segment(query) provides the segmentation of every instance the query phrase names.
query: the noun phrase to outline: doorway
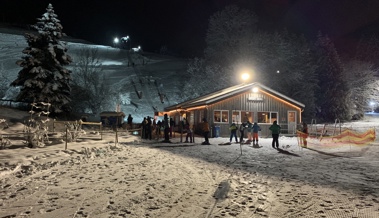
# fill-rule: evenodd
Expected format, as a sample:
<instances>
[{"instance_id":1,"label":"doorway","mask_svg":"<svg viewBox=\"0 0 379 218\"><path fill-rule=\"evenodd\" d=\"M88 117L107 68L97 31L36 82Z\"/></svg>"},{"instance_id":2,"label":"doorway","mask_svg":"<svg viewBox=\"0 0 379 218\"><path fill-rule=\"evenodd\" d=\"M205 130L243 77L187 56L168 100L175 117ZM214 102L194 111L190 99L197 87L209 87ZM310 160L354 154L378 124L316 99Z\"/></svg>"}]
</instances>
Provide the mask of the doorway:
<instances>
[{"instance_id":1,"label":"doorway","mask_svg":"<svg viewBox=\"0 0 379 218\"><path fill-rule=\"evenodd\" d=\"M290 134L294 134L296 133L297 117L297 112L295 111L288 111L288 133Z\"/></svg>"}]
</instances>

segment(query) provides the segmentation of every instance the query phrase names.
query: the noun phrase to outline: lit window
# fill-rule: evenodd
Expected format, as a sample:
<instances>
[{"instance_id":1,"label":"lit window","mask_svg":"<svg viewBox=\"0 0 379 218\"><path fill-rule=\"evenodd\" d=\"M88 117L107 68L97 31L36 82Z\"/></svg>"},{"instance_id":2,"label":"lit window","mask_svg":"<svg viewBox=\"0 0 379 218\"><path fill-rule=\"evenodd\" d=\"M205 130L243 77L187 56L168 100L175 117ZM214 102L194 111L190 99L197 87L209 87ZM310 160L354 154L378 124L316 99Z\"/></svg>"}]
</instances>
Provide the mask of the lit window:
<instances>
[{"instance_id":1,"label":"lit window","mask_svg":"<svg viewBox=\"0 0 379 218\"><path fill-rule=\"evenodd\" d=\"M246 122L248 121L252 123L254 122L254 115L253 117L254 113L253 112L245 111L241 111L242 122Z\"/></svg>"},{"instance_id":2,"label":"lit window","mask_svg":"<svg viewBox=\"0 0 379 218\"><path fill-rule=\"evenodd\" d=\"M223 110L215 110L214 113L214 122L227 123L229 123L229 111Z\"/></svg>"},{"instance_id":3,"label":"lit window","mask_svg":"<svg viewBox=\"0 0 379 218\"><path fill-rule=\"evenodd\" d=\"M278 121L278 113L276 112L259 112L257 113L258 117L258 122L261 123L273 123L274 121Z\"/></svg>"}]
</instances>

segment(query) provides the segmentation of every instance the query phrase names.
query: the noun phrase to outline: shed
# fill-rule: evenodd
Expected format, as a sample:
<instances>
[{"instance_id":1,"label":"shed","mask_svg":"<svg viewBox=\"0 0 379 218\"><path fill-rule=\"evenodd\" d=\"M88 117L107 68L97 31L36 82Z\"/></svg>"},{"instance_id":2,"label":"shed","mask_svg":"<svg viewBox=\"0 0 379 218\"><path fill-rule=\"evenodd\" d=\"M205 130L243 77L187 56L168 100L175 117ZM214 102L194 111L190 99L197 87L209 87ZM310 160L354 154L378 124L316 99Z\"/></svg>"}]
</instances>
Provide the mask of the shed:
<instances>
[{"instance_id":1,"label":"shed","mask_svg":"<svg viewBox=\"0 0 379 218\"><path fill-rule=\"evenodd\" d=\"M125 116L126 115L122 112L106 111L100 113L100 118L103 126L121 126L123 123Z\"/></svg>"},{"instance_id":2,"label":"shed","mask_svg":"<svg viewBox=\"0 0 379 218\"><path fill-rule=\"evenodd\" d=\"M201 123L203 118L207 119L212 129L211 133L211 137L219 136L226 137L230 135L229 127L233 122L240 126L242 122L249 121L253 123L256 122L260 125L262 130L260 133L261 137L265 137L270 136L269 126L276 120L282 128L282 134L296 134L296 130L301 121L301 114L305 105L266 86L256 82L255 83L243 84L238 85L227 88L193 99L174 105L165 108L164 112L177 121L186 118L195 130L195 132L200 133Z\"/></svg>"}]
</instances>

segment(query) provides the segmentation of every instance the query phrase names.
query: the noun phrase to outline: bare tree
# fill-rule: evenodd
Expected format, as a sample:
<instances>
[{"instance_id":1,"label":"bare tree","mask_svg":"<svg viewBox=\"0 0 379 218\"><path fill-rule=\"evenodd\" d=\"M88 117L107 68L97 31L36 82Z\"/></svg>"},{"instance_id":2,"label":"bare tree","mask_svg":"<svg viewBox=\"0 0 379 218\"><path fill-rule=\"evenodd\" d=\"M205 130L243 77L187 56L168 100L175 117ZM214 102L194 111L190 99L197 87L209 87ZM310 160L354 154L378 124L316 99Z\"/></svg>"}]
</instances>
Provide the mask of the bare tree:
<instances>
[{"instance_id":1,"label":"bare tree","mask_svg":"<svg viewBox=\"0 0 379 218\"><path fill-rule=\"evenodd\" d=\"M90 112L94 114L98 114L100 112L109 108L113 108L114 103L117 97L116 93L109 81L102 70L102 66L99 60L98 55L98 49L82 49L79 54L73 73L72 97L73 101L73 109L77 112Z\"/></svg>"}]
</instances>

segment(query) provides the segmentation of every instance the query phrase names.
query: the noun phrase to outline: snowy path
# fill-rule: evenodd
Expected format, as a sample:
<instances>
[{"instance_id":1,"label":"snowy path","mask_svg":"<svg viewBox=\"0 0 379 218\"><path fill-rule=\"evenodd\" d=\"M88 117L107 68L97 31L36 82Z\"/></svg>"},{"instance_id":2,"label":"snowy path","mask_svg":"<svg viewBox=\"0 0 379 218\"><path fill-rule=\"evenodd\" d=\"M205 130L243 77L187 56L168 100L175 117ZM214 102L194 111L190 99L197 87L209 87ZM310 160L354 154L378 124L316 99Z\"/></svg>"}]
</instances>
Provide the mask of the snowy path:
<instances>
[{"instance_id":1,"label":"snowy path","mask_svg":"<svg viewBox=\"0 0 379 218\"><path fill-rule=\"evenodd\" d=\"M239 144L224 146L215 145L228 139L223 138L211 139L213 145L207 146L179 143L179 138L172 139L173 144L165 144L154 141L143 141L131 136L122 140L121 146L116 147L104 142L70 143L70 150L63 152L58 149L34 154L41 149L28 149L30 163L25 162L20 170L0 177L1 194L0 205L0 217L24 216L35 217L128 217L132 218L149 217L286 217L366 217L373 218L379 216L379 177L377 173L379 152L379 146L375 145L357 149L343 148L328 150L326 154L306 149L301 150L297 147L293 138L282 137L281 142L292 145L287 151L279 152L269 146L272 139L260 139L262 147L258 149L242 145L242 156ZM0 159L2 170L14 168L16 164L8 165L5 158L20 157L20 152L16 150L3 150Z\"/></svg>"}]
</instances>

